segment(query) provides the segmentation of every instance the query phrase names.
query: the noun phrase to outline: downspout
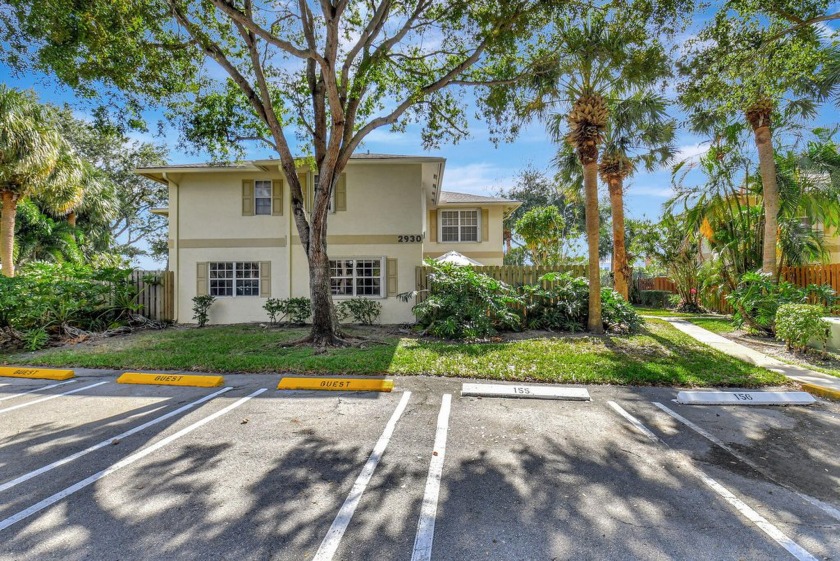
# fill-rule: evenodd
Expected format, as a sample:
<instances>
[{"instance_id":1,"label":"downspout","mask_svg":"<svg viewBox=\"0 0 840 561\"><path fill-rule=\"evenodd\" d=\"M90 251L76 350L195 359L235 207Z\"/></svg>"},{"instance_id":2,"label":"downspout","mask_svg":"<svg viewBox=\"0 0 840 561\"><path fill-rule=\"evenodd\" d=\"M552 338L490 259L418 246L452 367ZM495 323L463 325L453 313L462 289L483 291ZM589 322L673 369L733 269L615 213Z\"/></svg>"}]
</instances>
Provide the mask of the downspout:
<instances>
[{"instance_id":1,"label":"downspout","mask_svg":"<svg viewBox=\"0 0 840 561\"><path fill-rule=\"evenodd\" d=\"M288 266L287 270L288 282L288 298L293 297L293 251L292 244L293 246L292 228L293 220L291 204L291 187L284 189L284 198L287 191L289 204L287 208L286 215L288 224L287 247L287 258ZM282 169L278 165L278 171L282 173ZM283 204L285 207L286 201L284 200Z\"/></svg>"},{"instance_id":2,"label":"downspout","mask_svg":"<svg viewBox=\"0 0 840 561\"><path fill-rule=\"evenodd\" d=\"M163 172L162 177L167 181L171 192L173 184L175 188L175 223L174 240L175 268L174 272L175 284L172 321L177 322L179 318L179 306L180 292L179 288L180 282L180 186L170 178L167 172ZM170 233L171 231L171 220L170 222Z\"/></svg>"}]
</instances>

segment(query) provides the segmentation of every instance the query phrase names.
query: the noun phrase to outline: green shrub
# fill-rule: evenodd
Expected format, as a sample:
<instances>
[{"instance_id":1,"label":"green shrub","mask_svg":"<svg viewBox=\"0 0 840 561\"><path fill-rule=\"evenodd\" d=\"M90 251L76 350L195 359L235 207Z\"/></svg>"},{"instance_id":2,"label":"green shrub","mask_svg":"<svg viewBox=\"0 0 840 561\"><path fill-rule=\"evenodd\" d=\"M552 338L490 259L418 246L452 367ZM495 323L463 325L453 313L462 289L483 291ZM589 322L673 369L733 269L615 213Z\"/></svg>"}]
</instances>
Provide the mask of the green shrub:
<instances>
[{"instance_id":1,"label":"green shrub","mask_svg":"<svg viewBox=\"0 0 840 561\"><path fill-rule=\"evenodd\" d=\"M311 304L309 299L304 297L282 299L269 298L263 306L269 315L270 320L272 324L278 323L285 318L289 324L304 324L311 315Z\"/></svg>"},{"instance_id":2,"label":"green shrub","mask_svg":"<svg viewBox=\"0 0 840 561\"><path fill-rule=\"evenodd\" d=\"M432 269L430 287L427 299L413 307L419 325L430 335L450 339L469 339L486 338L500 331L520 329L521 317L515 310L516 305L521 303L521 299L511 287L482 273L475 272L471 267L461 267L452 264L430 261L425 262Z\"/></svg>"},{"instance_id":3,"label":"green shrub","mask_svg":"<svg viewBox=\"0 0 840 561\"><path fill-rule=\"evenodd\" d=\"M46 346L50 339L50 337L45 328L41 327L38 327L26 330L21 333L21 339L24 348L28 351L36 351L41 349Z\"/></svg>"},{"instance_id":4,"label":"green shrub","mask_svg":"<svg viewBox=\"0 0 840 561\"><path fill-rule=\"evenodd\" d=\"M776 338L786 343L788 350L805 351L812 340L821 344L824 348L830 334L830 325L823 318L826 312L822 306L805 304L784 304L778 307L775 320L776 330Z\"/></svg>"},{"instance_id":5,"label":"green shrub","mask_svg":"<svg viewBox=\"0 0 840 561\"><path fill-rule=\"evenodd\" d=\"M81 265L34 263L21 268L15 278L0 277L0 328L25 332L38 328L50 337L59 335L68 327L91 331L126 323L130 320L130 314L139 309L136 300L137 293L129 279L130 271L125 269L107 268L96 270ZM32 341L43 340L43 335L32 335Z\"/></svg>"},{"instance_id":6,"label":"green shrub","mask_svg":"<svg viewBox=\"0 0 840 561\"><path fill-rule=\"evenodd\" d=\"M524 322L529 329L554 329L573 332L585 329L588 312L588 295L589 291L587 279L579 277L574 277L567 273L548 273L538 279L539 285L524 285L519 289L525 304Z\"/></svg>"},{"instance_id":7,"label":"green shrub","mask_svg":"<svg viewBox=\"0 0 840 561\"><path fill-rule=\"evenodd\" d=\"M670 302L671 292L663 290L643 290L639 292L638 298L640 306L654 308L666 308Z\"/></svg>"},{"instance_id":8,"label":"green shrub","mask_svg":"<svg viewBox=\"0 0 840 561\"><path fill-rule=\"evenodd\" d=\"M837 300L837 295L829 285L820 286L812 284L805 288L798 287L787 281L776 282L772 275L764 273L746 273L741 279L736 290L726 297L735 310L733 318L737 326L741 327L745 325L749 328L771 334L775 333L776 314L780 306L787 304L805 304L810 296L830 309Z\"/></svg>"},{"instance_id":9,"label":"green shrub","mask_svg":"<svg viewBox=\"0 0 840 561\"><path fill-rule=\"evenodd\" d=\"M354 298L340 302L335 308L341 321L351 317L354 322L364 325L373 325L378 319L381 313L382 307L379 301L366 298Z\"/></svg>"},{"instance_id":10,"label":"green shrub","mask_svg":"<svg viewBox=\"0 0 840 561\"><path fill-rule=\"evenodd\" d=\"M209 309L216 299L213 295L201 295L193 297L193 310L194 314L193 317L197 322L199 328L204 327L209 319Z\"/></svg>"},{"instance_id":11,"label":"green shrub","mask_svg":"<svg viewBox=\"0 0 840 561\"><path fill-rule=\"evenodd\" d=\"M606 330L614 333L628 333L637 331L642 326L642 319L636 311L619 293L612 289L608 288L601 290L602 317L602 321Z\"/></svg>"}]
</instances>

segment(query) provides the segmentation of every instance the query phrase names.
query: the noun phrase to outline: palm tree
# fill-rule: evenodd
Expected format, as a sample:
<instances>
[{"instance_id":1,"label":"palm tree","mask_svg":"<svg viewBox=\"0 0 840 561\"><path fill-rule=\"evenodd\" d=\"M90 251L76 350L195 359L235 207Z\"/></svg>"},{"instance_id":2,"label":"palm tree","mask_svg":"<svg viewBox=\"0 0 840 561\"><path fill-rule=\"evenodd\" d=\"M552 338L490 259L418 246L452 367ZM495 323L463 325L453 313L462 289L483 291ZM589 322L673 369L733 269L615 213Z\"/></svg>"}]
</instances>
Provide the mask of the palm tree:
<instances>
[{"instance_id":1,"label":"palm tree","mask_svg":"<svg viewBox=\"0 0 840 561\"><path fill-rule=\"evenodd\" d=\"M652 171L672 159L675 153L673 142L677 123L666 115L667 100L649 90L642 90L627 99L619 100L611 109L598 170L603 183L608 187L612 215L614 288L627 300L629 295L630 268L627 257L625 237L624 198L625 180L633 174L639 165L643 165L648 171Z\"/></svg>"},{"instance_id":2,"label":"palm tree","mask_svg":"<svg viewBox=\"0 0 840 561\"><path fill-rule=\"evenodd\" d=\"M590 289L588 327L594 334L603 332L600 296L599 235L598 192L597 188L599 151L604 142L610 116L610 105L667 74L666 58L660 44L637 29L631 29L607 20L603 14L594 14L582 23L564 22L557 25L557 61L551 83L542 89L532 109L546 119L549 133L556 142L567 142L574 151L578 164L582 168L589 266L588 271Z\"/></svg>"},{"instance_id":3,"label":"palm tree","mask_svg":"<svg viewBox=\"0 0 840 561\"><path fill-rule=\"evenodd\" d=\"M38 103L33 94L0 86L0 198L2 202L0 213L0 260L2 264L2 275L14 276L13 253L16 209L19 200L31 194L36 185L42 185L52 172L58 159L60 139L51 126L48 111Z\"/></svg>"}]
</instances>

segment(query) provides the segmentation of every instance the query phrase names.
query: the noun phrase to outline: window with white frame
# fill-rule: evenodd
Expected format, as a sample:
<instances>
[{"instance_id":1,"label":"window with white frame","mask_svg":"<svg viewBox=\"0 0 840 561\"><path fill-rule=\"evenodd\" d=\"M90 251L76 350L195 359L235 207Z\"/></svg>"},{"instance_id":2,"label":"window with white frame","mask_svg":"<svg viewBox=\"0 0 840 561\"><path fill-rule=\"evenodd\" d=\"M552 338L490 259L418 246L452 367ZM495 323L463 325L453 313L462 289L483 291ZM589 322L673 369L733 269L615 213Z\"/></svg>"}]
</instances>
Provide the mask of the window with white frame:
<instances>
[{"instance_id":1,"label":"window with white frame","mask_svg":"<svg viewBox=\"0 0 840 561\"><path fill-rule=\"evenodd\" d=\"M382 297L384 283L383 279L384 271L382 258L368 258L366 259L342 259L330 261L331 281L331 291L334 296L355 296Z\"/></svg>"},{"instance_id":2,"label":"window with white frame","mask_svg":"<svg viewBox=\"0 0 840 561\"><path fill-rule=\"evenodd\" d=\"M268 180L259 180L254 182L254 189L255 211L256 215L272 215L272 181Z\"/></svg>"},{"instance_id":3,"label":"window with white frame","mask_svg":"<svg viewBox=\"0 0 840 561\"><path fill-rule=\"evenodd\" d=\"M441 227L440 238L442 242L475 242L479 241L479 212L476 208L469 210L440 210L440 221Z\"/></svg>"},{"instance_id":4,"label":"window with white frame","mask_svg":"<svg viewBox=\"0 0 840 561\"><path fill-rule=\"evenodd\" d=\"M209 267L209 294L213 296L260 296L260 279L259 262L210 262Z\"/></svg>"}]
</instances>

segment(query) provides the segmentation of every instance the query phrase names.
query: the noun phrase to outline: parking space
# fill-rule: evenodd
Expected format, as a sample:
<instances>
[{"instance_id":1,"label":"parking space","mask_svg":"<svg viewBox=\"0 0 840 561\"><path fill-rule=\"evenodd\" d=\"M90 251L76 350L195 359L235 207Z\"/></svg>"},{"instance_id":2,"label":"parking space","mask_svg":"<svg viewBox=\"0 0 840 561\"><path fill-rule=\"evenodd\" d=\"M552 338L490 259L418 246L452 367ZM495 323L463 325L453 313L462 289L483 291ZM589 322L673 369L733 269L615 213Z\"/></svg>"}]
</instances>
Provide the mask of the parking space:
<instances>
[{"instance_id":1,"label":"parking space","mask_svg":"<svg viewBox=\"0 0 840 561\"><path fill-rule=\"evenodd\" d=\"M840 462L836 454L840 407L824 400L809 408L727 408L678 405L672 389L590 387L592 402L460 397L461 381L433 378L398 378L394 393L276 391L277 376L229 376L223 389L117 385L114 376L85 376L61 387L37 380L2 381L0 408L0 559L176 559L387 560L714 559L840 559ZM31 404L3 413L4 407Z\"/></svg>"}]
</instances>

